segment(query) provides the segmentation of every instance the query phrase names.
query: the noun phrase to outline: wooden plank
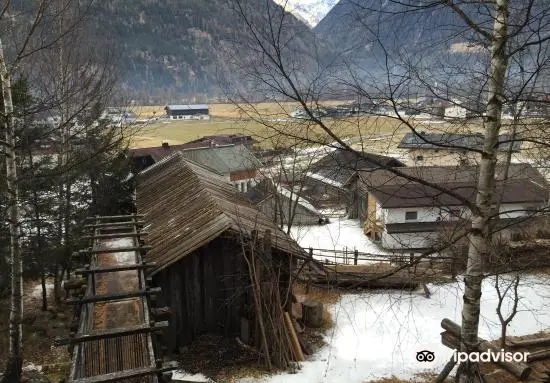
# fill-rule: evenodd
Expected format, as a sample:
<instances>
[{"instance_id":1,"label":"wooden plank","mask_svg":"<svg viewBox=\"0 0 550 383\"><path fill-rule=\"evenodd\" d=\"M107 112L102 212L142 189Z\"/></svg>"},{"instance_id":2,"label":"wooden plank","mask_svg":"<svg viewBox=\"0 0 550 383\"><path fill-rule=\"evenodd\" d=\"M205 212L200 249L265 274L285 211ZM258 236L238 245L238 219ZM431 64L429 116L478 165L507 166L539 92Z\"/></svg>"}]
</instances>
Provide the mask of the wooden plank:
<instances>
[{"instance_id":1,"label":"wooden plank","mask_svg":"<svg viewBox=\"0 0 550 383\"><path fill-rule=\"evenodd\" d=\"M144 324L127 328L121 328L109 329L101 331L94 331L87 334L78 334L73 337L67 338L58 338L54 340L54 345L58 346L88 342L90 341L137 334L152 332L163 328L168 327L168 321L163 321L159 322L151 322L151 325Z\"/></svg>"},{"instance_id":2,"label":"wooden plank","mask_svg":"<svg viewBox=\"0 0 550 383\"><path fill-rule=\"evenodd\" d=\"M113 227L128 227L136 225L140 226L145 224L145 221L141 220L137 221L133 221L117 222L106 222L102 223L90 224L83 225L84 228L92 228Z\"/></svg>"},{"instance_id":3,"label":"wooden plank","mask_svg":"<svg viewBox=\"0 0 550 383\"><path fill-rule=\"evenodd\" d=\"M74 273L78 275L94 274L101 273L117 272L121 271L138 270L156 266L156 263L152 262L147 263L143 262L144 263L131 265L126 265L107 267L100 267L85 269L80 269L74 270Z\"/></svg>"},{"instance_id":4,"label":"wooden plank","mask_svg":"<svg viewBox=\"0 0 550 383\"><path fill-rule=\"evenodd\" d=\"M117 294L105 295L86 296L80 299L70 299L65 302L71 304L76 304L81 303L81 304L97 302L104 302L116 300L127 299L141 297L161 293L161 288L156 288L135 291L134 292Z\"/></svg>"},{"instance_id":5,"label":"wooden plank","mask_svg":"<svg viewBox=\"0 0 550 383\"><path fill-rule=\"evenodd\" d=\"M80 237L86 239L112 239L130 237L136 237L145 236L149 234L149 233L144 231L142 232L136 232L138 233L130 232L123 233L101 234L97 234L85 236Z\"/></svg>"},{"instance_id":6,"label":"wooden plank","mask_svg":"<svg viewBox=\"0 0 550 383\"><path fill-rule=\"evenodd\" d=\"M84 250L80 250L79 253L84 254L90 254L111 253L121 252L140 251L146 251L152 249L152 246L135 246L137 247L116 248L112 249L104 248L100 249Z\"/></svg>"},{"instance_id":7,"label":"wooden plank","mask_svg":"<svg viewBox=\"0 0 550 383\"><path fill-rule=\"evenodd\" d=\"M100 220L118 219L127 218L142 218L145 216L142 214L133 214L131 215L123 215L103 216L97 216L87 217L86 219L87 221Z\"/></svg>"},{"instance_id":8,"label":"wooden plank","mask_svg":"<svg viewBox=\"0 0 550 383\"><path fill-rule=\"evenodd\" d=\"M128 370L89 377L78 379L69 380L69 382L76 383L98 383L117 382L126 379L142 377L150 375L153 375L173 370L179 368L178 362L168 362L159 367L145 367Z\"/></svg>"}]
</instances>

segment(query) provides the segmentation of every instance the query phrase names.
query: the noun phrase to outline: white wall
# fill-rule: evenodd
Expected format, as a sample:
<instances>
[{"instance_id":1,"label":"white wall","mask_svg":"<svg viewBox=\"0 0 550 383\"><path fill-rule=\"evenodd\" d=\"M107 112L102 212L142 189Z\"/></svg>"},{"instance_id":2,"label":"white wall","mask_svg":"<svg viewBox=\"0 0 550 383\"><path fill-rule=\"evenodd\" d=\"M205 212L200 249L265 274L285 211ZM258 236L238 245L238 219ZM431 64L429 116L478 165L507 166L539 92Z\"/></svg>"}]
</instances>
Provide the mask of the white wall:
<instances>
[{"instance_id":1,"label":"white wall","mask_svg":"<svg viewBox=\"0 0 550 383\"><path fill-rule=\"evenodd\" d=\"M383 209L384 215L384 222L387 224L393 223L418 222L432 222L436 221L439 214L439 208L434 208L418 207L416 208L403 208ZM417 220L409 220L405 221L405 212L412 212L417 210Z\"/></svg>"},{"instance_id":2,"label":"white wall","mask_svg":"<svg viewBox=\"0 0 550 383\"><path fill-rule=\"evenodd\" d=\"M441 220L454 220L458 219L458 216L449 212L452 211L460 211L459 216L464 219L468 219L471 215L470 211L462 206L451 206L443 208L424 207L412 208L403 208L383 209L384 221L386 224L393 223L426 222L436 222L441 215ZM540 204L503 204L500 208L500 218L513 218L525 216L530 214L529 210L540 208L544 205ZM417 220L405 220L405 212L418 211Z\"/></svg>"},{"instance_id":3,"label":"white wall","mask_svg":"<svg viewBox=\"0 0 550 383\"><path fill-rule=\"evenodd\" d=\"M466 118L466 116L467 110L464 108L460 106L453 106L451 107L445 108L444 115L449 118Z\"/></svg>"}]
</instances>

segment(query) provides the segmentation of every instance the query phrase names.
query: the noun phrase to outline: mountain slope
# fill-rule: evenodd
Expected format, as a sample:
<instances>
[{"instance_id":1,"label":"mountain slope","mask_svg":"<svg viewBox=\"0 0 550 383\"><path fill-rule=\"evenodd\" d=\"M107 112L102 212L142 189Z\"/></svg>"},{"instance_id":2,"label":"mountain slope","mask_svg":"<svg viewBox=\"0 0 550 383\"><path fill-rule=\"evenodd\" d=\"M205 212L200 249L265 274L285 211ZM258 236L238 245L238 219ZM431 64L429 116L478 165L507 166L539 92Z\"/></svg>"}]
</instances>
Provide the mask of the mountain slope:
<instances>
[{"instance_id":1,"label":"mountain slope","mask_svg":"<svg viewBox=\"0 0 550 383\"><path fill-rule=\"evenodd\" d=\"M96 33L104 38L104 43L116 51L120 71L128 93L144 102L163 102L187 99L191 101L224 96L219 86L227 76L234 76L235 71L230 63L233 56L247 55L234 45L233 41L243 41L246 32L237 16L230 8L228 0L132 0L111 0L98 2L91 18L91 23ZM310 28L295 17L290 16L288 23L295 38L295 43L302 51L311 45L306 40L314 38ZM266 1L253 1L248 3L253 18L260 18L265 12ZM281 9L270 0L268 6Z\"/></svg>"}]
</instances>

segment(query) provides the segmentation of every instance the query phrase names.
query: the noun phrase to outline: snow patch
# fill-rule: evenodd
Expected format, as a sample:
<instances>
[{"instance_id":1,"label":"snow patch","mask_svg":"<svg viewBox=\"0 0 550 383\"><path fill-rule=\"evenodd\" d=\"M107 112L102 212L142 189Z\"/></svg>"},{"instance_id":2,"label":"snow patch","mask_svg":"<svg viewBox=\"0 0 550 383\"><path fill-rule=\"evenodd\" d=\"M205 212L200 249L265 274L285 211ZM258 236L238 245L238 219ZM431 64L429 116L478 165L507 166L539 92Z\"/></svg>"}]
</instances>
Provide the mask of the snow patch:
<instances>
[{"instance_id":1,"label":"snow patch","mask_svg":"<svg viewBox=\"0 0 550 383\"><path fill-rule=\"evenodd\" d=\"M42 372L42 366L40 365L36 365L32 363L30 363L25 366L22 367L22 371L25 372L34 372L32 371L38 372Z\"/></svg>"},{"instance_id":2,"label":"snow patch","mask_svg":"<svg viewBox=\"0 0 550 383\"><path fill-rule=\"evenodd\" d=\"M41 299L42 297L42 287L41 283L38 283L33 289L31 293L31 297L37 299ZM46 285L46 290L48 297L52 292L54 288L54 284L50 282L46 282L45 287Z\"/></svg>"},{"instance_id":3,"label":"snow patch","mask_svg":"<svg viewBox=\"0 0 550 383\"><path fill-rule=\"evenodd\" d=\"M402 379L410 379L416 374L429 371L438 373L450 358L453 352L441 344L440 334L443 330L439 324L444 317L460 323L464 285L461 281L449 284L429 286L433 296L427 300L420 292L377 292L343 295L340 301L330 309L336 326L326 334L325 339L329 345L323 348L308 361L302 363L302 369L296 374L285 373L264 378L260 382L267 383L302 383L306 382L321 383L337 382L360 383L370 379L378 379L394 375ZM519 287L520 311L508 327L509 336L527 335L550 328L550 318L546 309L550 304L550 285L547 278L524 276ZM481 338L494 339L500 337L500 327L496 313L498 301L493 278L485 279L483 286L481 318L479 330ZM415 353L425 350L434 352L435 358L433 362L417 362ZM239 381L245 383L259 382L249 378Z\"/></svg>"},{"instance_id":4,"label":"snow patch","mask_svg":"<svg viewBox=\"0 0 550 383\"><path fill-rule=\"evenodd\" d=\"M343 218L341 219L333 218L330 223L323 225L297 226L291 227L291 235L298 243L302 248L309 248L330 250L349 251L351 254L355 249L360 252L381 255L390 255L368 239L364 233L359 220ZM316 256L317 259L322 260L326 258L330 259L330 255L334 256L334 252L320 252L321 256Z\"/></svg>"},{"instance_id":5,"label":"snow patch","mask_svg":"<svg viewBox=\"0 0 550 383\"><path fill-rule=\"evenodd\" d=\"M198 373L199 374L191 374L182 370L176 370L172 375L172 381L177 382L179 381L190 382L213 383L213 380L210 379L202 374Z\"/></svg>"}]
</instances>

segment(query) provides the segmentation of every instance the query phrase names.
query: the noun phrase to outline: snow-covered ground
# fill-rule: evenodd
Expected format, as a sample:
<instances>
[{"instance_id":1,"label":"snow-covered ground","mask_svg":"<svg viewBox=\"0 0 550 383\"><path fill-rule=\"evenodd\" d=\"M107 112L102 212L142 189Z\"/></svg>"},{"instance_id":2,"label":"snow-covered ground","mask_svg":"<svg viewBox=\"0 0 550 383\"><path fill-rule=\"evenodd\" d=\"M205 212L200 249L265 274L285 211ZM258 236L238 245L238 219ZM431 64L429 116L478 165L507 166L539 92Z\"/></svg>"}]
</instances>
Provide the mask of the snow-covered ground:
<instances>
[{"instance_id":1,"label":"snow-covered ground","mask_svg":"<svg viewBox=\"0 0 550 383\"><path fill-rule=\"evenodd\" d=\"M298 242L301 247L319 249L347 251L352 252L356 249L360 252L375 254L389 254L383 251L380 247L370 241L364 233L359 220L335 217L337 218L331 218L330 224L320 225L296 226L291 228L291 236ZM334 255L334 253L328 252L324 255L330 260L330 255ZM324 257L315 256L322 261Z\"/></svg>"},{"instance_id":2,"label":"snow-covered ground","mask_svg":"<svg viewBox=\"0 0 550 383\"><path fill-rule=\"evenodd\" d=\"M307 362L303 362L301 370L295 374L281 374L267 377L259 381L265 383L323 383L327 382L358 383L392 375L407 379L420 372L431 370L439 372L452 355L452 350L441 345L440 334L442 330L439 324L444 317L460 323L463 283L455 283L430 287L433 296L426 298L419 292L389 292L342 295L340 302L332 307L332 311L335 327L327 333L325 339L329 346L324 347ZM508 335L526 335L550 328L550 316L547 309L550 305L550 289L549 278L535 277L524 277L519 290L521 312L519 312L508 328ZM480 336L486 339L499 338L500 330L496 313L497 297L492 280L487 279L484 285L482 299L482 319L480 325ZM428 349L436 354L433 362L417 362L415 353ZM256 380L242 379L241 383L259 382Z\"/></svg>"}]
</instances>

